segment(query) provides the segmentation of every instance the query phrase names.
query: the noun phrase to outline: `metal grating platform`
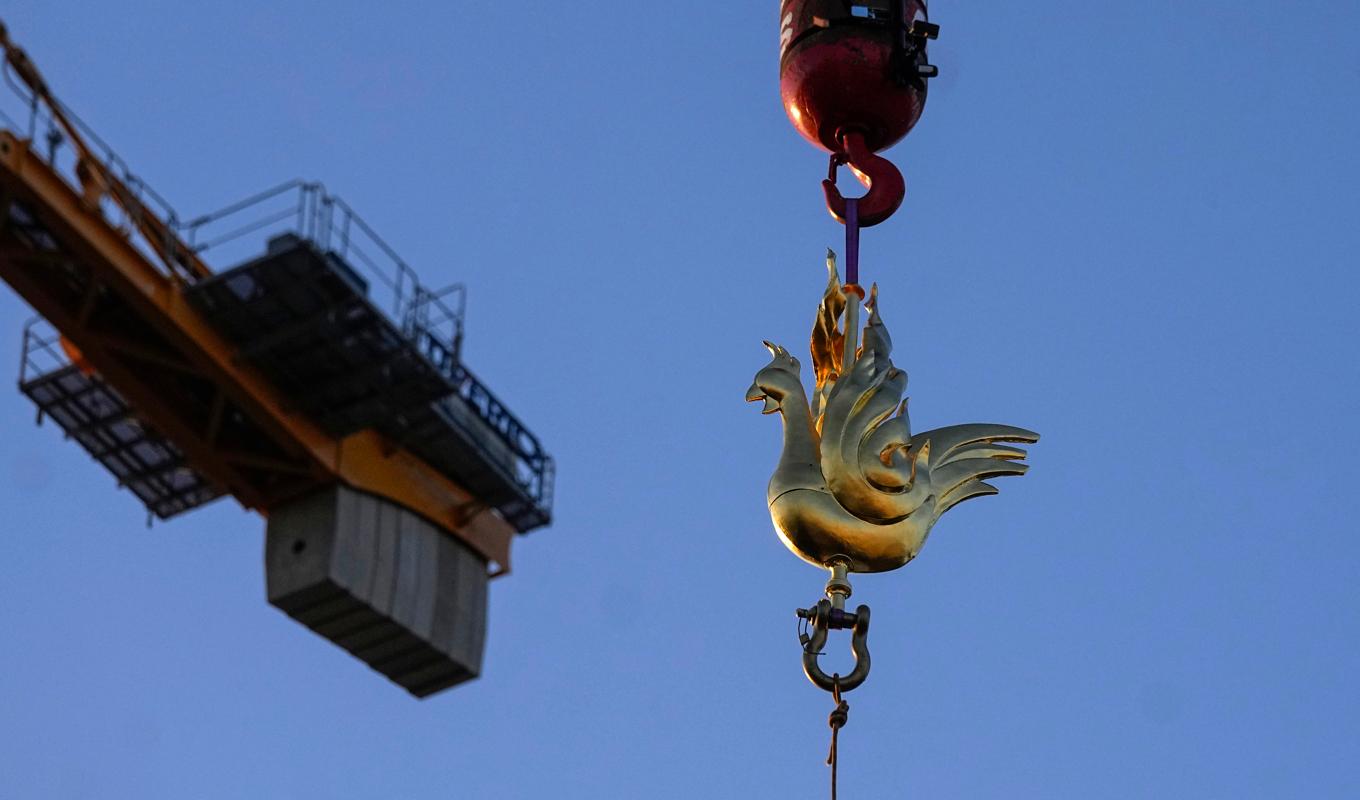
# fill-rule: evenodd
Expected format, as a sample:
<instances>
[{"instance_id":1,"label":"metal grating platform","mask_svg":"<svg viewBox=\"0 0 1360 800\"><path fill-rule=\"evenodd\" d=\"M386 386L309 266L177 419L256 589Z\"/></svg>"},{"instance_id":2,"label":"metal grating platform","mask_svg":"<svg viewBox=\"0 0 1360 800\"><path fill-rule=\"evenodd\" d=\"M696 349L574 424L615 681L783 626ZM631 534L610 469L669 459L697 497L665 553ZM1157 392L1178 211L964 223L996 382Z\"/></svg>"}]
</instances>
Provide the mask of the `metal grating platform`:
<instances>
[{"instance_id":1,"label":"metal grating platform","mask_svg":"<svg viewBox=\"0 0 1360 800\"><path fill-rule=\"evenodd\" d=\"M296 404L296 408L334 435L345 435L377 424L414 407L424 406L453 391L450 382L412 346L391 321L364 297L368 286L337 257L324 255L294 236L272 239L267 255L187 288L186 296L239 350L239 357L257 367Z\"/></svg>"},{"instance_id":2,"label":"metal grating platform","mask_svg":"<svg viewBox=\"0 0 1360 800\"><path fill-rule=\"evenodd\" d=\"M393 439L463 485L522 532L548 524L551 518L552 462L529 431L459 361L453 349L420 323L419 313L410 314L403 331L366 297L367 285L343 260L292 234L271 239L266 255L186 288L188 301L239 349L239 358L254 366L283 391L295 408L338 436L370 427Z\"/></svg>"},{"instance_id":3,"label":"metal grating platform","mask_svg":"<svg viewBox=\"0 0 1360 800\"><path fill-rule=\"evenodd\" d=\"M77 365L69 365L21 382L20 388L38 407L41 414L53 418L64 431L116 477L120 485L129 489L159 518L166 519L214 500L223 494L199 473L185 465L183 454L173 445L137 419L122 398L96 374L83 372Z\"/></svg>"}]
</instances>

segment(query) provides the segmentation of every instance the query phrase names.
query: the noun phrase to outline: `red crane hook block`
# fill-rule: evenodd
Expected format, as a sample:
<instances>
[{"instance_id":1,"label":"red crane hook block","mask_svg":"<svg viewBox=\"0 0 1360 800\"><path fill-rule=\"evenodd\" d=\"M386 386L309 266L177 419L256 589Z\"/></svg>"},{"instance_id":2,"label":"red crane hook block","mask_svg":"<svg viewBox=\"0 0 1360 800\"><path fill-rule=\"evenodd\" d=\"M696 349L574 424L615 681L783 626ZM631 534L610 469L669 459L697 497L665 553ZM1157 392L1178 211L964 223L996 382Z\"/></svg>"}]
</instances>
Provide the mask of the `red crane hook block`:
<instances>
[{"instance_id":1,"label":"red crane hook block","mask_svg":"<svg viewBox=\"0 0 1360 800\"><path fill-rule=\"evenodd\" d=\"M938 35L938 27L928 21L925 0L780 0L781 43L780 82L784 107L795 128L809 141L833 154L827 180L823 182L828 208L837 221L847 222L846 200L836 187L837 166L847 163L869 191L858 203L858 225L866 228L888 219L900 206L906 192L902 175L893 164L876 155L905 137L922 115L927 92L927 80L936 74L936 68L927 62L926 43Z\"/></svg>"},{"instance_id":2,"label":"red crane hook block","mask_svg":"<svg viewBox=\"0 0 1360 800\"><path fill-rule=\"evenodd\" d=\"M833 217L843 224L847 224L847 200L841 193L836 183L839 164L847 164L859 180L869 191L858 200L857 221L859 227L868 227L879 224L888 218L900 207L905 195L905 184L903 176L893 163L869 150L862 132L851 130L842 132L836 136L843 149L831 155L827 178L822 183L828 209Z\"/></svg>"},{"instance_id":3,"label":"red crane hook block","mask_svg":"<svg viewBox=\"0 0 1360 800\"><path fill-rule=\"evenodd\" d=\"M924 0L782 0L780 7L781 42L780 59L780 88L783 105L793 125L808 141L833 153L841 149L837 139L841 130L861 130L869 148L878 153L902 139L919 120L926 100L927 82L938 70L927 62L926 43L938 35L938 27L928 21Z\"/></svg>"}]
</instances>

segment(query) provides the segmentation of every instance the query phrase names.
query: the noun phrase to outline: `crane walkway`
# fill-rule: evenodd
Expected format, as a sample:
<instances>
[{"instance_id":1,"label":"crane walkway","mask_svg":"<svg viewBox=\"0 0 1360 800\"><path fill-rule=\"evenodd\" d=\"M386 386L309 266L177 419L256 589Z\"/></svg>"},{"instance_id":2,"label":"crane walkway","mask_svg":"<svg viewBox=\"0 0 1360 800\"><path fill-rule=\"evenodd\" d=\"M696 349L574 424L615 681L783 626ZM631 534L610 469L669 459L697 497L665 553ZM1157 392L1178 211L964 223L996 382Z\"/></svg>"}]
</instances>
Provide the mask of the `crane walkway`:
<instances>
[{"instance_id":1,"label":"crane walkway","mask_svg":"<svg viewBox=\"0 0 1360 800\"><path fill-rule=\"evenodd\" d=\"M60 351L59 335L40 317L26 326L24 333L24 367L20 379L20 389L45 415L55 420L69 438L74 440L115 476L121 486L128 488L159 518L166 519L221 497L222 491L201 473L191 467L181 450L139 419L124 398L93 371L65 362L65 354ZM44 361L53 368L43 369Z\"/></svg>"}]
</instances>

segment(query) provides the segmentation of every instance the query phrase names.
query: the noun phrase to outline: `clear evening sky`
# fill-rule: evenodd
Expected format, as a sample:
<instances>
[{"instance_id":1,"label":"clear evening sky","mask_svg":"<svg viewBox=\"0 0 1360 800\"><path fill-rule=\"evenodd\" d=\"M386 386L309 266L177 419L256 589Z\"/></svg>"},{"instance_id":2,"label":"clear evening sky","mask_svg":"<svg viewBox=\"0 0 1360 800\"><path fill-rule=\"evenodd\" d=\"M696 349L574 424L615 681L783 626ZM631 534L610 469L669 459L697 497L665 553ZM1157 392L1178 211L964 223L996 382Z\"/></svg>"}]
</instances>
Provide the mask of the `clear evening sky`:
<instances>
[{"instance_id":1,"label":"clear evening sky","mask_svg":"<svg viewBox=\"0 0 1360 800\"><path fill-rule=\"evenodd\" d=\"M469 285L468 362L544 440L559 462L555 526L518 540L514 575L494 583L484 678L421 703L264 602L261 519L227 500L147 531L142 507L15 391L0 394L0 798L812 798L825 796L828 698L801 675L793 609L817 600L824 576L786 553L771 531L763 491L779 451L778 422L741 401L770 339L802 353L824 281L823 252L843 235L821 206L825 157L797 137L778 104L776 2L716 3L295 3L67 2L8 0L0 14L60 95L188 217L295 176L321 180L363 214L430 283ZM937 3L931 11L944 32L931 51L941 70L919 129L890 153L909 182L903 211L864 236L863 277L877 281L918 430L971 420L1012 423L1041 431L1029 474L943 518L920 559L894 574L857 578L855 599L873 606L873 675L852 701L842 745L842 797L1333 798L1360 796L1360 542L1354 512L1360 153L1360 6L1353 2ZM0 353L18 354L26 306L0 289Z\"/></svg>"}]
</instances>

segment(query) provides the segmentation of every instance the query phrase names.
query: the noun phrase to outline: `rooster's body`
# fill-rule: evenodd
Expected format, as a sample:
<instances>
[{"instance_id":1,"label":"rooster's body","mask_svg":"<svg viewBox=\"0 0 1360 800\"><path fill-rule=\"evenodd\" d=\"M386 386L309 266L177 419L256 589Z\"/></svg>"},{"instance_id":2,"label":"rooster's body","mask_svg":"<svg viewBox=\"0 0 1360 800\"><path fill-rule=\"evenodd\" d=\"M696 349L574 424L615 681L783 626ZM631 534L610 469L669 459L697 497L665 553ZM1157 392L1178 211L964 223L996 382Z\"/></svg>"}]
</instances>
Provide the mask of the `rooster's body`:
<instances>
[{"instance_id":1,"label":"rooster's body","mask_svg":"<svg viewBox=\"0 0 1360 800\"><path fill-rule=\"evenodd\" d=\"M857 303L862 295L841 290L833 261L828 259L830 279L811 338L816 390L811 404L802 385L799 363L784 348L766 343L774 359L758 373L746 399L765 401L764 413L778 412L783 416L784 448L767 490L771 517L782 540L800 558L823 567L842 559L855 572L877 572L899 568L917 555L935 521L950 508L966 499L998 492L984 479L1025 473L1025 451L1001 442L1034 443L1039 435L1025 429L995 424L957 425L911 435L904 394L908 376L894 367L890 359L891 341L880 317L875 290L871 295L862 346L845 348L845 337L858 331L841 329L837 322L850 301Z\"/></svg>"}]
</instances>

